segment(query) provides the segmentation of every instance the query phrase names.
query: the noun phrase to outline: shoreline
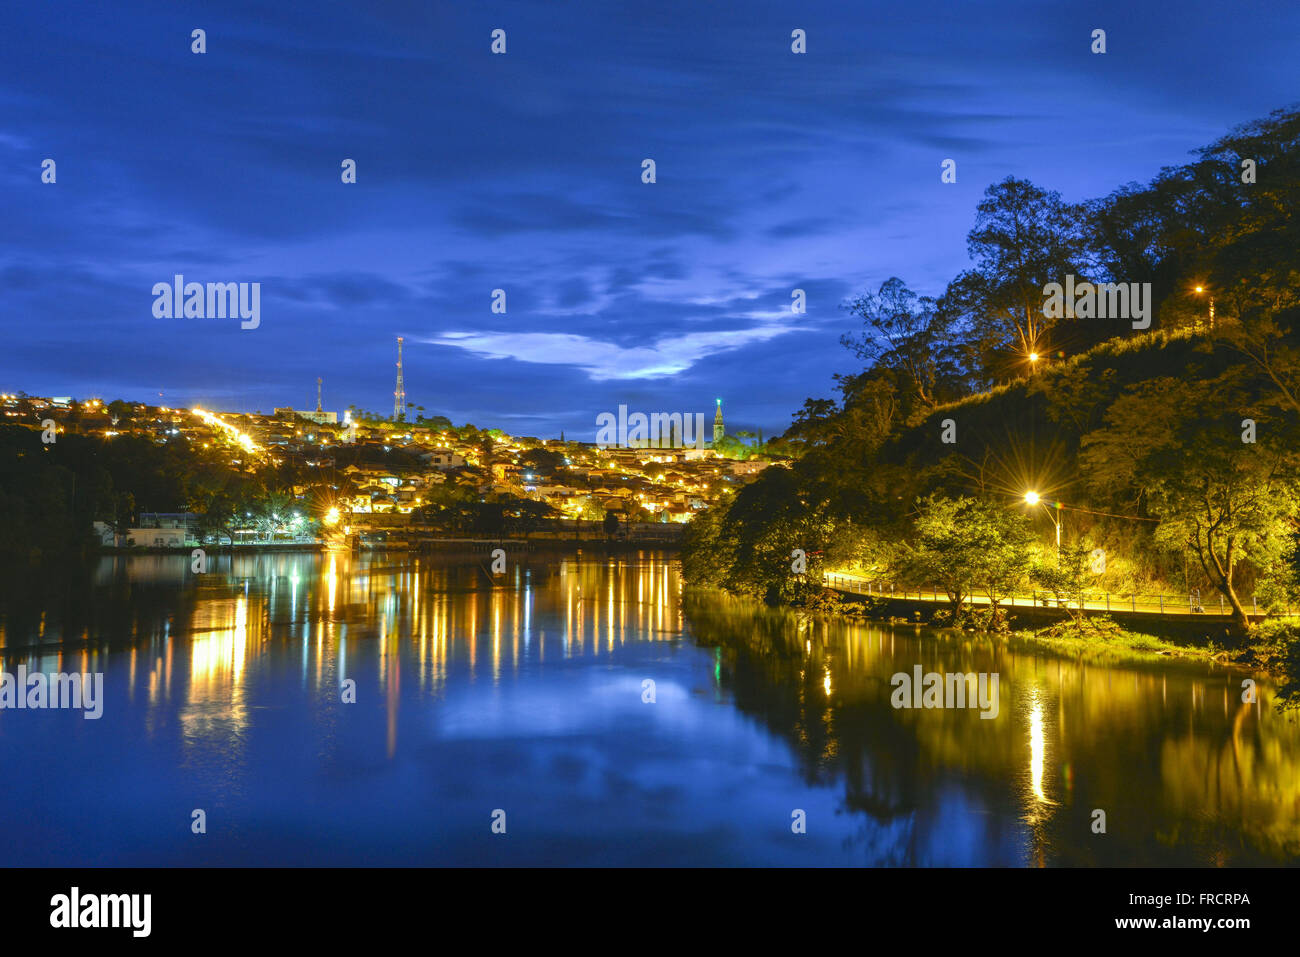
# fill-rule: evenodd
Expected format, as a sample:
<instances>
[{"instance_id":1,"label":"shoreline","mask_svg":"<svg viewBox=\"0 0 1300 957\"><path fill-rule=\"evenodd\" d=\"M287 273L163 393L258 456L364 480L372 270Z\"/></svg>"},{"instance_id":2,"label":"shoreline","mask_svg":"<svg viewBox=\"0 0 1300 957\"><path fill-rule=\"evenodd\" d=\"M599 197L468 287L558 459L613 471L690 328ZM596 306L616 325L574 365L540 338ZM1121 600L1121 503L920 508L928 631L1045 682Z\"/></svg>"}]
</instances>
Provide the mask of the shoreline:
<instances>
[{"instance_id":1,"label":"shoreline","mask_svg":"<svg viewBox=\"0 0 1300 957\"><path fill-rule=\"evenodd\" d=\"M786 603L768 606L809 618L822 618L850 623L885 624L929 628L954 635L1001 639L1062 656L1089 660L1104 667L1127 662L1148 664L1173 661L1222 667L1280 682L1287 678L1284 672L1263 662L1265 651L1258 643L1247 638L1237 647L1229 647L1208 638L1199 643L1174 640L1169 637L1131 629L1103 615L1089 616L1083 629L1077 630L1068 616L1046 626L1026 627L1014 615L1008 616L1007 630L994 630L981 626L973 618L959 626L933 621L933 611L951 610L946 605L932 610L925 618L909 618L883 613L862 600L843 600L834 607L824 607L814 610ZM719 589L736 598L750 597Z\"/></svg>"},{"instance_id":2,"label":"shoreline","mask_svg":"<svg viewBox=\"0 0 1300 957\"><path fill-rule=\"evenodd\" d=\"M427 540L417 543L367 543L356 548L337 542L264 543L232 545L136 546L101 546L91 553L93 557L169 555L190 557L195 549L201 548L207 556L252 553L307 552L398 553L473 554L502 547L508 552L553 552L592 549L616 551L680 551L678 542L587 539L582 540L524 539L476 539Z\"/></svg>"}]
</instances>

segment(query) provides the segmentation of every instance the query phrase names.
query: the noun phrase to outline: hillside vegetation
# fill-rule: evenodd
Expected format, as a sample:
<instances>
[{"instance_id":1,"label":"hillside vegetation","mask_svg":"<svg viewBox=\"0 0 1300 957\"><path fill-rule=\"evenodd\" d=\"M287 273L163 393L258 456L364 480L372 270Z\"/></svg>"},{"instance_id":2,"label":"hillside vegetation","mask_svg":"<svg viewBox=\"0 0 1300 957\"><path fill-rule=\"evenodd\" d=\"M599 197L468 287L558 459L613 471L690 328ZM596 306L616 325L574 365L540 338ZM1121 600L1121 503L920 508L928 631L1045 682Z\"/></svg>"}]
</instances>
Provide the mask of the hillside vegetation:
<instances>
[{"instance_id":1,"label":"hillside vegetation","mask_svg":"<svg viewBox=\"0 0 1300 957\"><path fill-rule=\"evenodd\" d=\"M1146 185L1130 184L1101 199L1073 204L1024 180L1009 179L988 188L968 240L972 263L937 297L919 296L896 277L846 304L863 329L843 342L863 364L860 371L837 376L838 396L808 399L779 443L798 457L791 468L775 468L693 523L683 561L689 580L779 602L814 606L824 601L819 574L827 566L944 588L959 619L970 595L1035 587L1057 591L1200 593L1206 606L1224 600L1242 637L1251 629L1252 598L1262 611L1296 599L1297 517L1300 513L1300 275L1300 113L1291 108L1240 128L1202 150L1190 165L1165 168ZM1150 284L1151 328L1129 318L1053 318L1044 313L1046 287L1072 281ZM1061 521L1062 549L1058 560L1053 519Z\"/></svg>"}]
</instances>

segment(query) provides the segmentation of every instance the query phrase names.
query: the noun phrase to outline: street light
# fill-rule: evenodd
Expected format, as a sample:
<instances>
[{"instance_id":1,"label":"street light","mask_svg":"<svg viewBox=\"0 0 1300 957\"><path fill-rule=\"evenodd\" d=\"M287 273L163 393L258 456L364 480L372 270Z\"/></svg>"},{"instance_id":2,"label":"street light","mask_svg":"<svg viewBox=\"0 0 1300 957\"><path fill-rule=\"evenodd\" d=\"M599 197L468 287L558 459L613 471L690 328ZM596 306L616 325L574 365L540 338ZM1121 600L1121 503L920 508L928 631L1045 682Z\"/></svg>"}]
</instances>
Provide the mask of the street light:
<instances>
[{"instance_id":1,"label":"street light","mask_svg":"<svg viewBox=\"0 0 1300 957\"><path fill-rule=\"evenodd\" d=\"M1214 299L1212 295L1209 298L1209 306L1208 319L1210 328L1214 327L1215 314L1214 311ZM1205 288L1201 285L1197 285L1194 290L1197 295L1201 295L1205 293Z\"/></svg>"},{"instance_id":2,"label":"street light","mask_svg":"<svg viewBox=\"0 0 1300 957\"><path fill-rule=\"evenodd\" d=\"M1061 531L1061 522L1053 513L1051 509L1047 507L1045 502L1044 507L1055 526L1056 540L1057 564L1059 569L1060 563ZM1041 498L1037 492L1032 490L1026 492L1024 496L1024 501L1031 506L1037 505L1041 503ZM1063 508L1062 502L1056 501L1054 507L1058 510Z\"/></svg>"}]
</instances>

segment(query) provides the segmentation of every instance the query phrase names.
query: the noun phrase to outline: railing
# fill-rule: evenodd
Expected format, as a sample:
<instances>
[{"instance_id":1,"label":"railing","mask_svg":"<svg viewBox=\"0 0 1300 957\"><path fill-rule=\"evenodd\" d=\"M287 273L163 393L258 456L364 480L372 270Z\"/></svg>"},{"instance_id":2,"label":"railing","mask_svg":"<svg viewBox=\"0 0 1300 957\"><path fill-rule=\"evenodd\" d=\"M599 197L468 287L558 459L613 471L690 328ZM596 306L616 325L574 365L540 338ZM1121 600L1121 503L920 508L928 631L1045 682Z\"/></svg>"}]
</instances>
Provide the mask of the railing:
<instances>
[{"instance_id":1,"label":"railing","mask_svg":"<svg viewBox=\"0 0 1300 957\"><path fill-rule=\"evenodd\" d=\"M1142 613L1168 615L1201 615L1231 617L1232 610L1222 595L1217 595L1207 608L1198 593L1183 595L1114 595L1108 592L1086 593L1078 598L1061 598L1051 591L1035 590L1028 595L1009 595L998 598L998 607L1051 608L1069 610ZM831 587L852 593L875 597L941 602L949 601L945 591L935 586L901 586L888 582L837 573L823 574L823 580ZM965 599L972 605L990 605L987 594L971 594ZM1253 595L1249 603L1242 603L1249 615L1258 616L1262 614ZM1297 610L1288 606L1283 614L1289 616L1297 614Z\"/></svg>"}]
</instances>

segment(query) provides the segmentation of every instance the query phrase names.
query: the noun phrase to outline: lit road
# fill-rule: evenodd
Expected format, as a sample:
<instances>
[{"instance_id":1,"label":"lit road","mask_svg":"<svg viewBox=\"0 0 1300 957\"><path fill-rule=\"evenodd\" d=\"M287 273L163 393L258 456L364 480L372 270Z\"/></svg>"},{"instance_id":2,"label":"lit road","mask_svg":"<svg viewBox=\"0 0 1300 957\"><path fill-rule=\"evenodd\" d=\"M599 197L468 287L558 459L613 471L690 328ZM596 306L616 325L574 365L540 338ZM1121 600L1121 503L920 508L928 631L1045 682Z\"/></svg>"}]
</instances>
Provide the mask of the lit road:
<instances>
[{"instance_id":1,"label":"lit road","mask_svg":"<svg viewBox=\"0 0 1300 957\"><path fill-rule=\"evenodd\" d=\"M1099 596L1088 596L1082 604L1086 612L1116 612L1157 615L1168 617L1231 618L1231 607L1216 594L1203 597L1199 611L1194 598L1184 595L1115 595L1104 593ZM823 579L827 587L848 594L948 604L950 600L941 588L911 586L905 590L894 583L877 581L850 574L836 572L824 574ZM1065 608L1066 603L1045 590L1000 598L999 606L1009 608ZM970 596L967 603L976 607L988 607L990 603L987 595ZM1263 617L1251 600L1244 602L1248 615ZM1076 609L1079 604L1071 599L1069 606ZM1294 615L1295 609L1287 614Z\"/></svg>"}]
</instances>

